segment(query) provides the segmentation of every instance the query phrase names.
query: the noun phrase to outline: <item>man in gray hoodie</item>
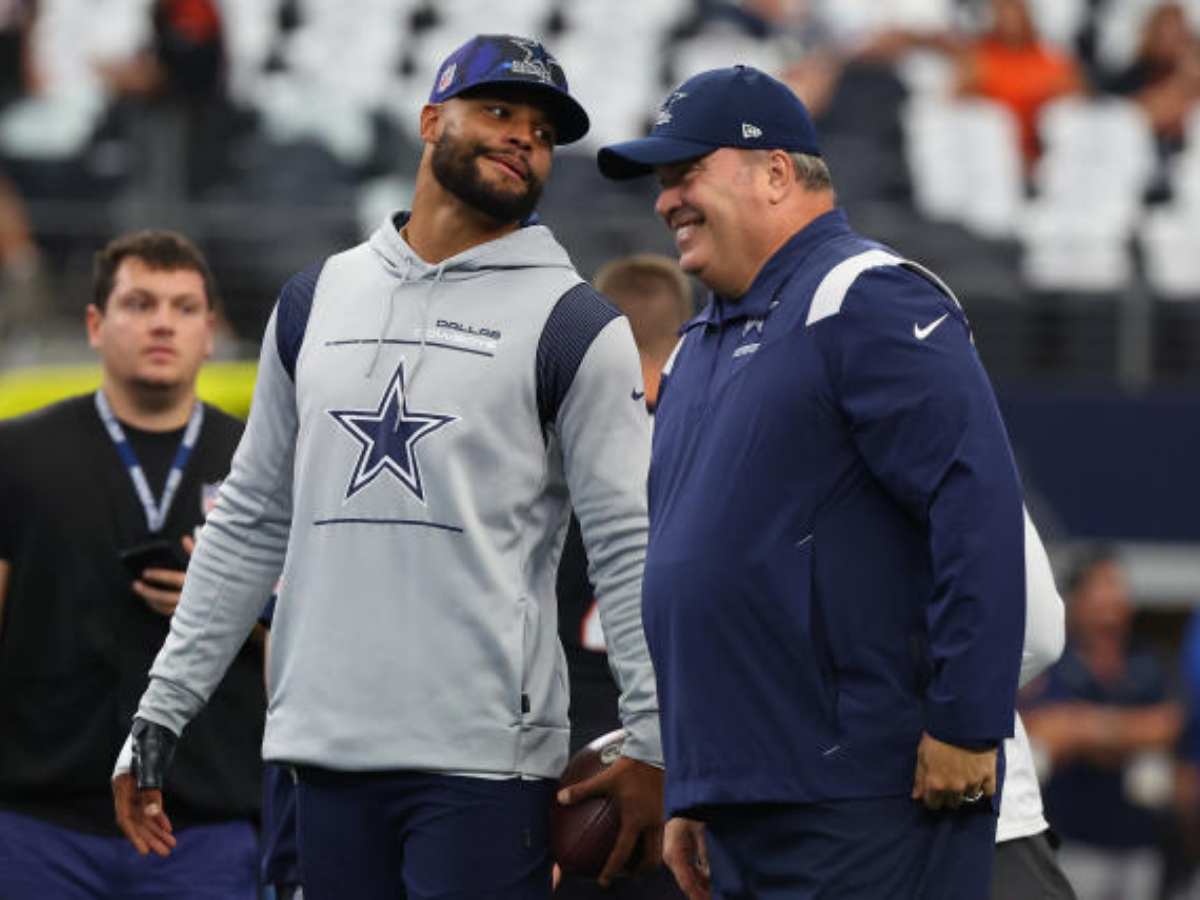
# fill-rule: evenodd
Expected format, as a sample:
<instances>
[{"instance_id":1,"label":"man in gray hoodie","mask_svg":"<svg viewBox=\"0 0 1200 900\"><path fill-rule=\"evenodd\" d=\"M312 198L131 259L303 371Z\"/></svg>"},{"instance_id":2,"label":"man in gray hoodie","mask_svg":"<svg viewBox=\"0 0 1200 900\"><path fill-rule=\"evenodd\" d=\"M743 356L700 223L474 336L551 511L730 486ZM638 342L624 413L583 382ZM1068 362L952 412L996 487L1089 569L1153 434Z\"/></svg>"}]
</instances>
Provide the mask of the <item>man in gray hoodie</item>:
<instances>
[{"instance_id":1,"label":"man in gray hoodie","mask_svg":"<svg viewBox=\"0 0 1200 900\"><path fill-rule=\"evenodd\" d=\"M641 837L645 866L661 859L661 750L654 680L641 625L640 592L647 527L645 496L649 428L638 356L627 321L584 282L550 232L532 217L556 145L580 139L589 125L556 60L535 40L480 35L444 61L419 124L425 145L411 212L392 216L365 242L289 280L268 323L247 431L190 564L181 602L113 778L118 820L138 848L166 855L174 842L158 789L177 736L204 703L282 575L274 619L265 759L291 764L298 784L299 843L306 898L549 897L548 812L568 748L566 666L556 631L555 573L572 507L581 522L613 668L620 682L625 755L604 774L569 791L568 802L607 792L621 804L622 833L600 880L605 884L624 867Z\"/></svg>"}]
</instances>

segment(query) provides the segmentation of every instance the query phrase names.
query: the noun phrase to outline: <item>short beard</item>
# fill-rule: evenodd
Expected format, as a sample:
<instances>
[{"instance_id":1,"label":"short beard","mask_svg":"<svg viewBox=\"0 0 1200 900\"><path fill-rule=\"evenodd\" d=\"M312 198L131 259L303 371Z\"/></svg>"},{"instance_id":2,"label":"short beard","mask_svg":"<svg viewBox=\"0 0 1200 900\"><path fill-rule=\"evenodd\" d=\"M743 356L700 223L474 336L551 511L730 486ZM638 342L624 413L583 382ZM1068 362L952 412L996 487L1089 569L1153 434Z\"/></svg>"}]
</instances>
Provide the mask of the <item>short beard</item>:
<instances>
[{"instance_id":1,"label":"short beard","mask_svg":"<svg viewBox=\"0 0 1200 900\"><path fill-rule=\"evenodd\" d=\"M488 186L477 171L476 160L490 151L485 145L454 138L448 129L434 146L431 162L433 174L442 187L472 209L497 222L504 223L524 221L533 213L540 199L543 183L531 172L524 193L514 194L498 191Z\"/></svg>"}]
</instances>

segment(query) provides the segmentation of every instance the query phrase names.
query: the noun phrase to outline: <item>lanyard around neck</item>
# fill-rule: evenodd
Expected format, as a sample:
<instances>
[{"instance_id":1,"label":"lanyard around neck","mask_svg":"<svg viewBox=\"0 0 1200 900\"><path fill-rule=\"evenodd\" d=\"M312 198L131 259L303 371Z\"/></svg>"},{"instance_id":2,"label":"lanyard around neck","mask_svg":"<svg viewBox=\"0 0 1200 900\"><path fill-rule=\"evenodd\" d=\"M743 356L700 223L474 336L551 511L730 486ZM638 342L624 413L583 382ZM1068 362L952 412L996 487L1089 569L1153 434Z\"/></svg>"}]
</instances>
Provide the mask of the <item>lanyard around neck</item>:
<instances>
[{"instance_id":1,"label":"lanyard around neck","mask_svg":"<svg viewBox=\"0 0 1200 900\"><path fill-rule=\"evenodd\" d=\"M95 405L108 434L128 472L144 511L149 531L154 534L161 530L182 478L185 467L197 440L203 420L203 403L196 402L173 460L160 502L156 503L144 472L130 443L102 390L96 390Z\"/></svg>"}]
</instances>

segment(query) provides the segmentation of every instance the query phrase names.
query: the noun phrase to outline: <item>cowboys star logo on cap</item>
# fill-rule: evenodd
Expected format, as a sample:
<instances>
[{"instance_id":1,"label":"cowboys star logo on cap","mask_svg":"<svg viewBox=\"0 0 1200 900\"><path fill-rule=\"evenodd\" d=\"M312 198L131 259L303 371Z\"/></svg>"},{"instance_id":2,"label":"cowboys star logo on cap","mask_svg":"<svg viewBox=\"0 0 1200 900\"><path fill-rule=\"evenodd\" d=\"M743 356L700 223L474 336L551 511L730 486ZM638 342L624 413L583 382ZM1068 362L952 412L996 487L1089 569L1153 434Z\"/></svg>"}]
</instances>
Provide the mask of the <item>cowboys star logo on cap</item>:
<instances>
[{"instance_id":1,"label":"cowboys star logo on cap","mask_svg":"<svg viewBox=\"0 0 1200 900\"><path fill-rule=\"evenodd\" d=\"M553 84L553 77L550 69L550 65L557 65L557 61L536 41L518 37L511 37L510 42L525 53L525 59L511 61L510 70L515 73L532 76L548 84ZM539 53L543 58L535 59L535 53Z\"/></svg>"},{"instance_id":2,"label":"cowboys star logo on cap","mask_svg":"<svg viewBox=\"0 0 1200 900\"><path fill-rule=\"evenodd\" d=\"M671 107L677 102L687 97L687 93L679 91L675 91L661 105L654 121L654 126L664 125L672 121L672 114Z\"/></svg>"}]
</instances>

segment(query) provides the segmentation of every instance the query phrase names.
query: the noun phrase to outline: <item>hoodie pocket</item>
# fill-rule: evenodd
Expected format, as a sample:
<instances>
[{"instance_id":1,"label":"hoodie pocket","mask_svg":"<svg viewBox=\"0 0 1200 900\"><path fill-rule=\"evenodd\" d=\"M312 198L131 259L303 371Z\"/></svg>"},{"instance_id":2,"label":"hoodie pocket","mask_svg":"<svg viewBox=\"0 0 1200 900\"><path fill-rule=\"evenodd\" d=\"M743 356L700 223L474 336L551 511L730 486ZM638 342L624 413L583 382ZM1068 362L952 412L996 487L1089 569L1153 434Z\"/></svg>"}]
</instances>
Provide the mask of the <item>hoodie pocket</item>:
<instances>
[{"instance_id":1,"label":"hoodie pocket","mask_svg":"<svg viewBox=\"0 0 1200 900\"><path fill-rule=\"evenodd\" d=\"M565 673L565 659L560 648L553 618L547 619L538 605L526 597L520 600L522 632L520 670L521 674L517 702L520 720L523 725L542 727L565 727L569 695Z\"/></svg>"},{"instance_id":2,"label":"hoodie pocket","mask_svg":"<svg viewBox=\"0 0 1200 900\"><path fill-rule=\"evenodd\" d=\"M514 670L516 675L515 695L512 700L516 721L523 724L532 709L532 702L527 689L527 684L530 662L531 634L531 620L528 598L522 597L517 600L520 633L519 654Z\"/></svg>"}]
</instances>

